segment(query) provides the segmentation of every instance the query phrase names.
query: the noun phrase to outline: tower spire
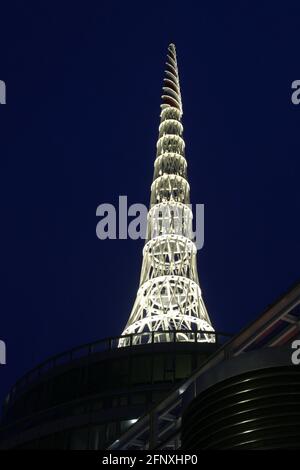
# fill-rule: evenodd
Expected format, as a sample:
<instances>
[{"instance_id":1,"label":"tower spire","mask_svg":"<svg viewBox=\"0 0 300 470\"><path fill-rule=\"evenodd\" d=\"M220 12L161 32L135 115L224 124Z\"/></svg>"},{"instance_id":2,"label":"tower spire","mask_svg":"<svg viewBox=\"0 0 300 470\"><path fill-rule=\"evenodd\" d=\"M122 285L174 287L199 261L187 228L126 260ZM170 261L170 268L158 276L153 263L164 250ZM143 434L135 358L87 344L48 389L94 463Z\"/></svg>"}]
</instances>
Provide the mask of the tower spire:
<instances>
[{"instance_id":1,"label":"tower spire","mask_svg":"<svg viewBox=\"0 0 300 470\"><path fill-rule=\"evenodd\" d=\"M171 43L168 48L168 52L167 56L166 65L165 76L163 80L163 91L161 108L164 109L165 107L172 106L176 108L180 111L180 119L182 115L182 104L180 88L178 69L176 51L175 45Z\"/></svg>"},{"instance_id":2,"label":"tower spire","mask_svg":"<svg viewBox=\"0 0 300 470\"><path fill-rule=\"evenodd\" d=\"M131 314L122 335L131 335L120 340L119 346L152 342L165 342L174 341L174 333L177 341L215 342L214 331L203 301L199 284L196 260L197 249L193 240L192 223L193 214L189 205L190 199L190 189L187 177L187 163L185 157L185 143L183 139L182 104L175 46L171 43L168 48L162 98L159 130L153 180L151 187L150 209L148 215L147 238L144 248L140 284Z\"/></svg>"}]
</instances>

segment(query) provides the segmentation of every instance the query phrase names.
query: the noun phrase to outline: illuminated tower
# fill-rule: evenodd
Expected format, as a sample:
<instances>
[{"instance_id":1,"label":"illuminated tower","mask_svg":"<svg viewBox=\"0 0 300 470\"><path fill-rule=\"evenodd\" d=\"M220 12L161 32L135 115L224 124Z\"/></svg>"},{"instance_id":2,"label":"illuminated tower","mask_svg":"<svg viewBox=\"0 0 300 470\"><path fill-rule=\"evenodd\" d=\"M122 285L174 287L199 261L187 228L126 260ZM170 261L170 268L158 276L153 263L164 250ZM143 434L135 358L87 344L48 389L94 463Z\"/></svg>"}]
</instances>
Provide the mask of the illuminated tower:
<instances>
[{"instance_id":1,"label":"illuminated tower","mask_svg":"<svg viewBox=\"0 0 300 470\"><path fill-rule=\"evenodd\" d=\"M120 340L119 345L138 344L153 342L184 341L214 342L215 338L210 320L202 298L198 277L196 259L197 248L193 240L192 225L193 214L190 205L190 188L187 178L187 163L185 157L185 143L183 139L182 110L182 105L175 46L170 44L167 57L162 99L159 131L153 181L151 188L151 201L148 216L147 238L143 253L143 261L139 287L135 303L123 334L132 336Z\"/></svg>"}]
</instances>

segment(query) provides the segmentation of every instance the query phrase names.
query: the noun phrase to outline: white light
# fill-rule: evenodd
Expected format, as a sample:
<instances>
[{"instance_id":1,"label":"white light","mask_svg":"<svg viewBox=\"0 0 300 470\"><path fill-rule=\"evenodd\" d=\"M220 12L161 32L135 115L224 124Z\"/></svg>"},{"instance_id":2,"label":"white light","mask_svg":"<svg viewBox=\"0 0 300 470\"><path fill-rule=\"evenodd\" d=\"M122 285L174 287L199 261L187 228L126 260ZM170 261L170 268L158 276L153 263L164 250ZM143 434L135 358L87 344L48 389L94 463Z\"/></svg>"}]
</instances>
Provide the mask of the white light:
<instances>
[{"instance_id":1,"label":"white light","mask_svg":"<svg viewBox=\"0 0 300 470\"><path fill-rule=\"evenodd\" d=\"M196 259L196 250L191 232L193 216L189 199L190 187L186 177L185 143L182 136L183 128L181 121L182 109L180 88L175 48L170 46L167 62L172 72L167 70L165 81L173 83L172 87L164 86L161 109L160 134L157 143L157 149L153 182L151 186L151 208L148 214L148 239L144 247L142 268L138 293L127 324L122 335L133 335L119 340L118 347L142 344L146 342L170 342L174 341L215 343L215 334L203 301L198 278ZM133 425L137 420L130 420ZM177 332L174 338L173 331Z\"/></svg>"},{"instance_id":2,"label":"white light","mask_svg":"<svg viewBox=\"0 0 300 470\"><path fill-rule=\"evenodd\" d=\"M131 425L135 424L138 420L139 419L132 419L130 420L129 421L130 426Z\"/></svg>"}]
</instances>

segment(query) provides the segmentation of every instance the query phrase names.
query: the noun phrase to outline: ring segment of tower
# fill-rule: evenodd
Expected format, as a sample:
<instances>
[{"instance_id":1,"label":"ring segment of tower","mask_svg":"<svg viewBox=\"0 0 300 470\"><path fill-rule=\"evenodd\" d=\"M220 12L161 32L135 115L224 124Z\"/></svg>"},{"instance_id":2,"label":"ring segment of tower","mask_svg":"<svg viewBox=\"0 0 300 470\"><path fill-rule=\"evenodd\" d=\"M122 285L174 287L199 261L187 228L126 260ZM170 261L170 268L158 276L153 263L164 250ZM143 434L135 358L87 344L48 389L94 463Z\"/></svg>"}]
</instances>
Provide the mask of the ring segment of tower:
<instances>
[{"instance_id":1,"label":"ring segment of tower","mask_svg":"<svg viewBox=\"0 0 300 470\"><path fill-rule=\"evenodd\" d=\"M192 223L193 215L190 206L190 188L187 178L187 163L185 157L185 143L183 139L183 127L181 120L183 114L175 44L169 44L163 88L158 141L151 194L150 209L148 215L147 238L144 248L140 284L131 314L122 335L129 335L119 341L119 347L131 344L142 344L152 342L166 342L174 340L174 334L176 330L176 341L215 342L215 335L201 293L197 270L196 258L197 250L193 240Z\"/></svg>"}]
</instances>

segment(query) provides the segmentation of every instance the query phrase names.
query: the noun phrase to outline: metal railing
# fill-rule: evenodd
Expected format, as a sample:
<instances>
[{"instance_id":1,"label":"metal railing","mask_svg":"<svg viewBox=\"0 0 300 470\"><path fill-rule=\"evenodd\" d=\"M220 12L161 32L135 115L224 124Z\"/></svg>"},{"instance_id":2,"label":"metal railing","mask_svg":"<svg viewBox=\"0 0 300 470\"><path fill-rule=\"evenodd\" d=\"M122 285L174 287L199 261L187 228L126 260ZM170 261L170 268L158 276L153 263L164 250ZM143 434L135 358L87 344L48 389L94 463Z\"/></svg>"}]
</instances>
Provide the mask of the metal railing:
<instances>
[{"instance_id":1,"label":"metal railing","mask_svg":"<svg viewBox=\"0 0 300 470\"><path fill-rule=\"evenodd\" d=\"M222 339L232 336L228 334L220 332L195 330L195 331L182 330L172 331L167 330L145 333L137 333L107 338L81 345L53 356L42 362L22 376L14 385L10 390L5 401L5 406L9 406L27 387L37 381L52 370L59 366L66 365L76 360L88 357L97 353L119 349L125 349L129 347L138 347L142 345L156 344L158 343L162 344L166 342L171 343L204 343L204 335L209 335L211 340L208 344L222 344ZM182 341L182 333L190 339L187 341ZM163 334L169 341L162 341Z\"/></svg>"},{"instance_id":2,"label":"metal railing","mask_svg":"<svg viewBox=\"0 0 300 470\"><path fill-rule=\"evenodd\" d=\"M188 379L171 391L169 395L158 403L143 416L127 431L108 448L112 450L147 449L176 449L180 447L181 416L183 411L198 393L198 385L202 375L208 370L228 359L256 348L281 346L290 342L292 338L298 337L300 332L300 282L295 287L268 308L260 317L245 328L209 357ZM262 337L264 342L262 347Z\"/></svg>"}]
</instances>

